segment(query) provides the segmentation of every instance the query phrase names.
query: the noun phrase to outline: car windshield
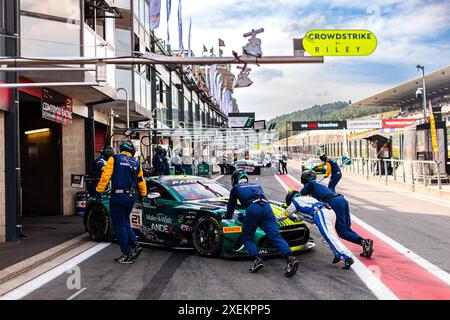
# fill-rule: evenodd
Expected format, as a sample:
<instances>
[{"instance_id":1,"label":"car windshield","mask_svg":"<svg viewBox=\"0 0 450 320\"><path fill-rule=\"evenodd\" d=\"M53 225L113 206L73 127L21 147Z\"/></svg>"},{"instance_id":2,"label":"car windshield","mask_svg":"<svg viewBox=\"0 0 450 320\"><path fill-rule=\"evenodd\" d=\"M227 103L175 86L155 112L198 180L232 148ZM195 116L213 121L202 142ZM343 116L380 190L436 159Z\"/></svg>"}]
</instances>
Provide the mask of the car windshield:
<instances>
[{"instance_id":1,"label":"car windshield","mask_svg":"<svg viewBox=\"0 0 450 320\"><path fill-rule=\"evenodd\" d=\"M225 197L229 196L229 191L224 187L217 183L213 182L203 182L201 183L197 182L193 183L172 186L172 188L180 197L183 201L196 200L200 200L212 198L215 198L219 196L223 196Z\"/></svg>"},{"instance_id":2,"label":"car windshield","mask_svg":"<svg viewBox=\"0 0 450 320\"><path fill-rule=\"evenodd\" d=\"M206 185L216 193L219 194L224 197L229 197L230 191L222 185L218 183L214 182L210 182L206 184Z\"/></svg>"}]
</instances>

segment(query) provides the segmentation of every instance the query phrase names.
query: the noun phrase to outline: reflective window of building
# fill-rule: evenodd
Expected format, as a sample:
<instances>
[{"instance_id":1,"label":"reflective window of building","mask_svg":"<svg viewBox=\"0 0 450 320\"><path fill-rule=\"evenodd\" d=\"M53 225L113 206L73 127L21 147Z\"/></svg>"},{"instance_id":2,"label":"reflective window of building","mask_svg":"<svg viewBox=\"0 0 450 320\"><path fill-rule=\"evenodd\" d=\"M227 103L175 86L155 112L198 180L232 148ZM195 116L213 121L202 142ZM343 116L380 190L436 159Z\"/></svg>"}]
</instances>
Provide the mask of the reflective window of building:
<instances>
[{"instance_id":1,"label":"reflective window of building","mask_svg":"<svg viewBox=\"0 0 450 320\"><path fill-rule=\"evenodd\" d=\"M48 16L52 16L66 18L76 20L80 19L80 0L38 0L40 1L32 0L20 0L20 7L21 11L26 11L34 13L38 13L43 14Z\"/></svg>"},{"instance_id":2,"label":"reflective window of building","mask_svg":"<svg viewBox=\"0 0 450 320\"><path fill-rule=\"evenodd\" d=\"M21 55L26 56L80 56L80 25L59 21L49 20L22 15L20 20L21 26ZM48 30L58 30L58 32L48 32Z\"/></svg>"},{"instance_id":3,"label":"reflective window of building","mask_svg":"<svg viewBox=\"0 0 450 320\"><path fill-rule=\"evenodd\" d=\"M115 44L116 52L117 56L126 56L131 55L132 48L131 45L131 31L123 29L117 28L115 30Z\"/></svg>"},{"instance_id":4,"label":"reflective window of building","mask_svg":"<svg viewBox=\"0 0 450 320\"><path fill-rule=\"evenodd\" d=\"M116 88L124 88L128 91L129 97L129 99L131 99L132 89L132 72L130 69L126 69L116 68ZM125 94L122 89L118 93L118 94L117 98L121 100L125 100Z\"/></svg>"}]
</instances>

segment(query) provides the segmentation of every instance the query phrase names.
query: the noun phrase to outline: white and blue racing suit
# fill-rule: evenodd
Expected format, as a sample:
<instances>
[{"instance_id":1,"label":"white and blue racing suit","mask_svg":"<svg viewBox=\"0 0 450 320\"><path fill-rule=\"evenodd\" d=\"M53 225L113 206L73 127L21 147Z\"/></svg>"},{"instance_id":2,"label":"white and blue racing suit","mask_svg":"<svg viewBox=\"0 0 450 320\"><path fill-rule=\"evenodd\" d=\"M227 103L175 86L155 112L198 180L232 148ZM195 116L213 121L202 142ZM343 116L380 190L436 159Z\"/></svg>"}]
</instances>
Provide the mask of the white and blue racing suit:
<instances>
[{"instance_id":1,"label":"white and blue racing suit","mask_svg":"<svg viewBox=\"0 0 450 320\"><path fill-rule=\"evenodd\" d=\"M324 203L320 202L313 197L303 196L298 196L292 200L291 205L286 210L286 212L292 220L296 219L295 215L300 216L300 219L310 223L315 224L333 252L335 256L343 260L347 260L350 256L349 251L342 245L338 239L335 227L336 216L334 212L326 207Z\"/></svg>"}]
</instances>

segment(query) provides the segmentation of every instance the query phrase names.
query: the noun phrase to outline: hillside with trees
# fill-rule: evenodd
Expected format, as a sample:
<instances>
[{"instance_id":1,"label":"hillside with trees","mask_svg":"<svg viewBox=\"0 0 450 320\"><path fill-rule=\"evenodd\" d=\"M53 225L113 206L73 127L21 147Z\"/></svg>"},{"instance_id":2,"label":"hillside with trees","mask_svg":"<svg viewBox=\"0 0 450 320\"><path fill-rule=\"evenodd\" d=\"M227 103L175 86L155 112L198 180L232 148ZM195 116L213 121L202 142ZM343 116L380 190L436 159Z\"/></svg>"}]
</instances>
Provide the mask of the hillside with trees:
<instances>
[{"instance_id":1,"label":"hillside with trees","mask_svg":"<svg viewBox=\"0 0 450 320\"><path fill-rule=\"evenodd\" d=\"M269 121L269 123L276 123L276 127L279 131L281 139L285 138L286 134L285 130L286 122L295 121L332 121L353 119L381 113L384 112L395 110L395 108L387 107L369 107L351 106L351 101L347 102L340 101L319 105L315 105L308 108L295 111L287 114L281 115ZM289 136L296 134L296 132L290 132Z\"/></svg>"}]
</instances>

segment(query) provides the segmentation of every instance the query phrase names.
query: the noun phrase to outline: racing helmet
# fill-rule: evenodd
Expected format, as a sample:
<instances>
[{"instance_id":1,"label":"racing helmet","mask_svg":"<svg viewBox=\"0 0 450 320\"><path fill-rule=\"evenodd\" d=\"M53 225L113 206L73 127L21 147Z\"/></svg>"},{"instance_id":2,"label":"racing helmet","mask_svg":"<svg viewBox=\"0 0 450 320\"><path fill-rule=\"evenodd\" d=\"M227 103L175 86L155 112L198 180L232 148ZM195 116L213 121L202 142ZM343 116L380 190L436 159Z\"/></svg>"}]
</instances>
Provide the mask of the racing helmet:
<instances>
[{"instance_id":1,"label":"racing helmet","mask_svg":"<svg viewBox=\"0 0 450 320\"><path fill-rule=\"evenodd\" d=\"M317 176L316 175L313 171L309 170L306 170L302 172L301 177L301 182L304 186L307 182L314 180L316 180Z\"/></svg>"},{"instance_id":2,"label":"racing helmet","mask_svg":"<svg viewBox=\"0 0 450 320\"><path fill-rule=\"evenodd\" d=\"M103 158L107 161L110 157L114 155L115 152L113 147L111 146L106 146L102 148L101 153L102 158Z\"/></svg>"},{"instance_id":3,"label":"racing helmet","mask_svg":"<svg viewBox=\"0 0 450 320\"><path fill-rule=\"evenodd\" d=\"M322 153L319 157L321 161L325 162L326 160L327 162L327 155L324 153Z\"/></svg>"},{"instance_id":4,"label":"racing helmet","mask_svg":"<svg viewBox=\"0 0 450 320\"><path fill-rule=\"evenodd\" d=\"M231 177L231 181L233 186L236 184L238 184L240 180L245 179L247 180L247 182L249 181L247 173L242 169L238 169L234 171Z\"/></svg>"},{"instance_id":5,"label":"racing helmet","mask_svg":"<svg viewBox=\"0 0 450 320\"><path fill-rule=\"evenodd\" d=\"M134 144L130 140L126 140L122 142L119 148L121 153L123 151L131 153L132 156L134 156L136 151Z\"/></svg>"},{"instance_id":6,"label":"racing helmet","mask_svg":"<svg viewBox=\"0 0 450 320\"><path fill-rule=\"evenodd\" d=\"M292 202L293 199L298 195L299 195L299 191L298 191L294 189L290 189L287 194L285 200L286 205L289 206Z\"/></svg>"},{"instance_id":7,"label":"racing helmet","mask_svg":"<svg viewBox=\"0 0 450 320\"><path fill-rule=\"evenodd\" d=\"M158 145L158 146L155 147L155 153L158 154L162 154L163 148L162 147Z\"/></svg>"}]
</instances>

